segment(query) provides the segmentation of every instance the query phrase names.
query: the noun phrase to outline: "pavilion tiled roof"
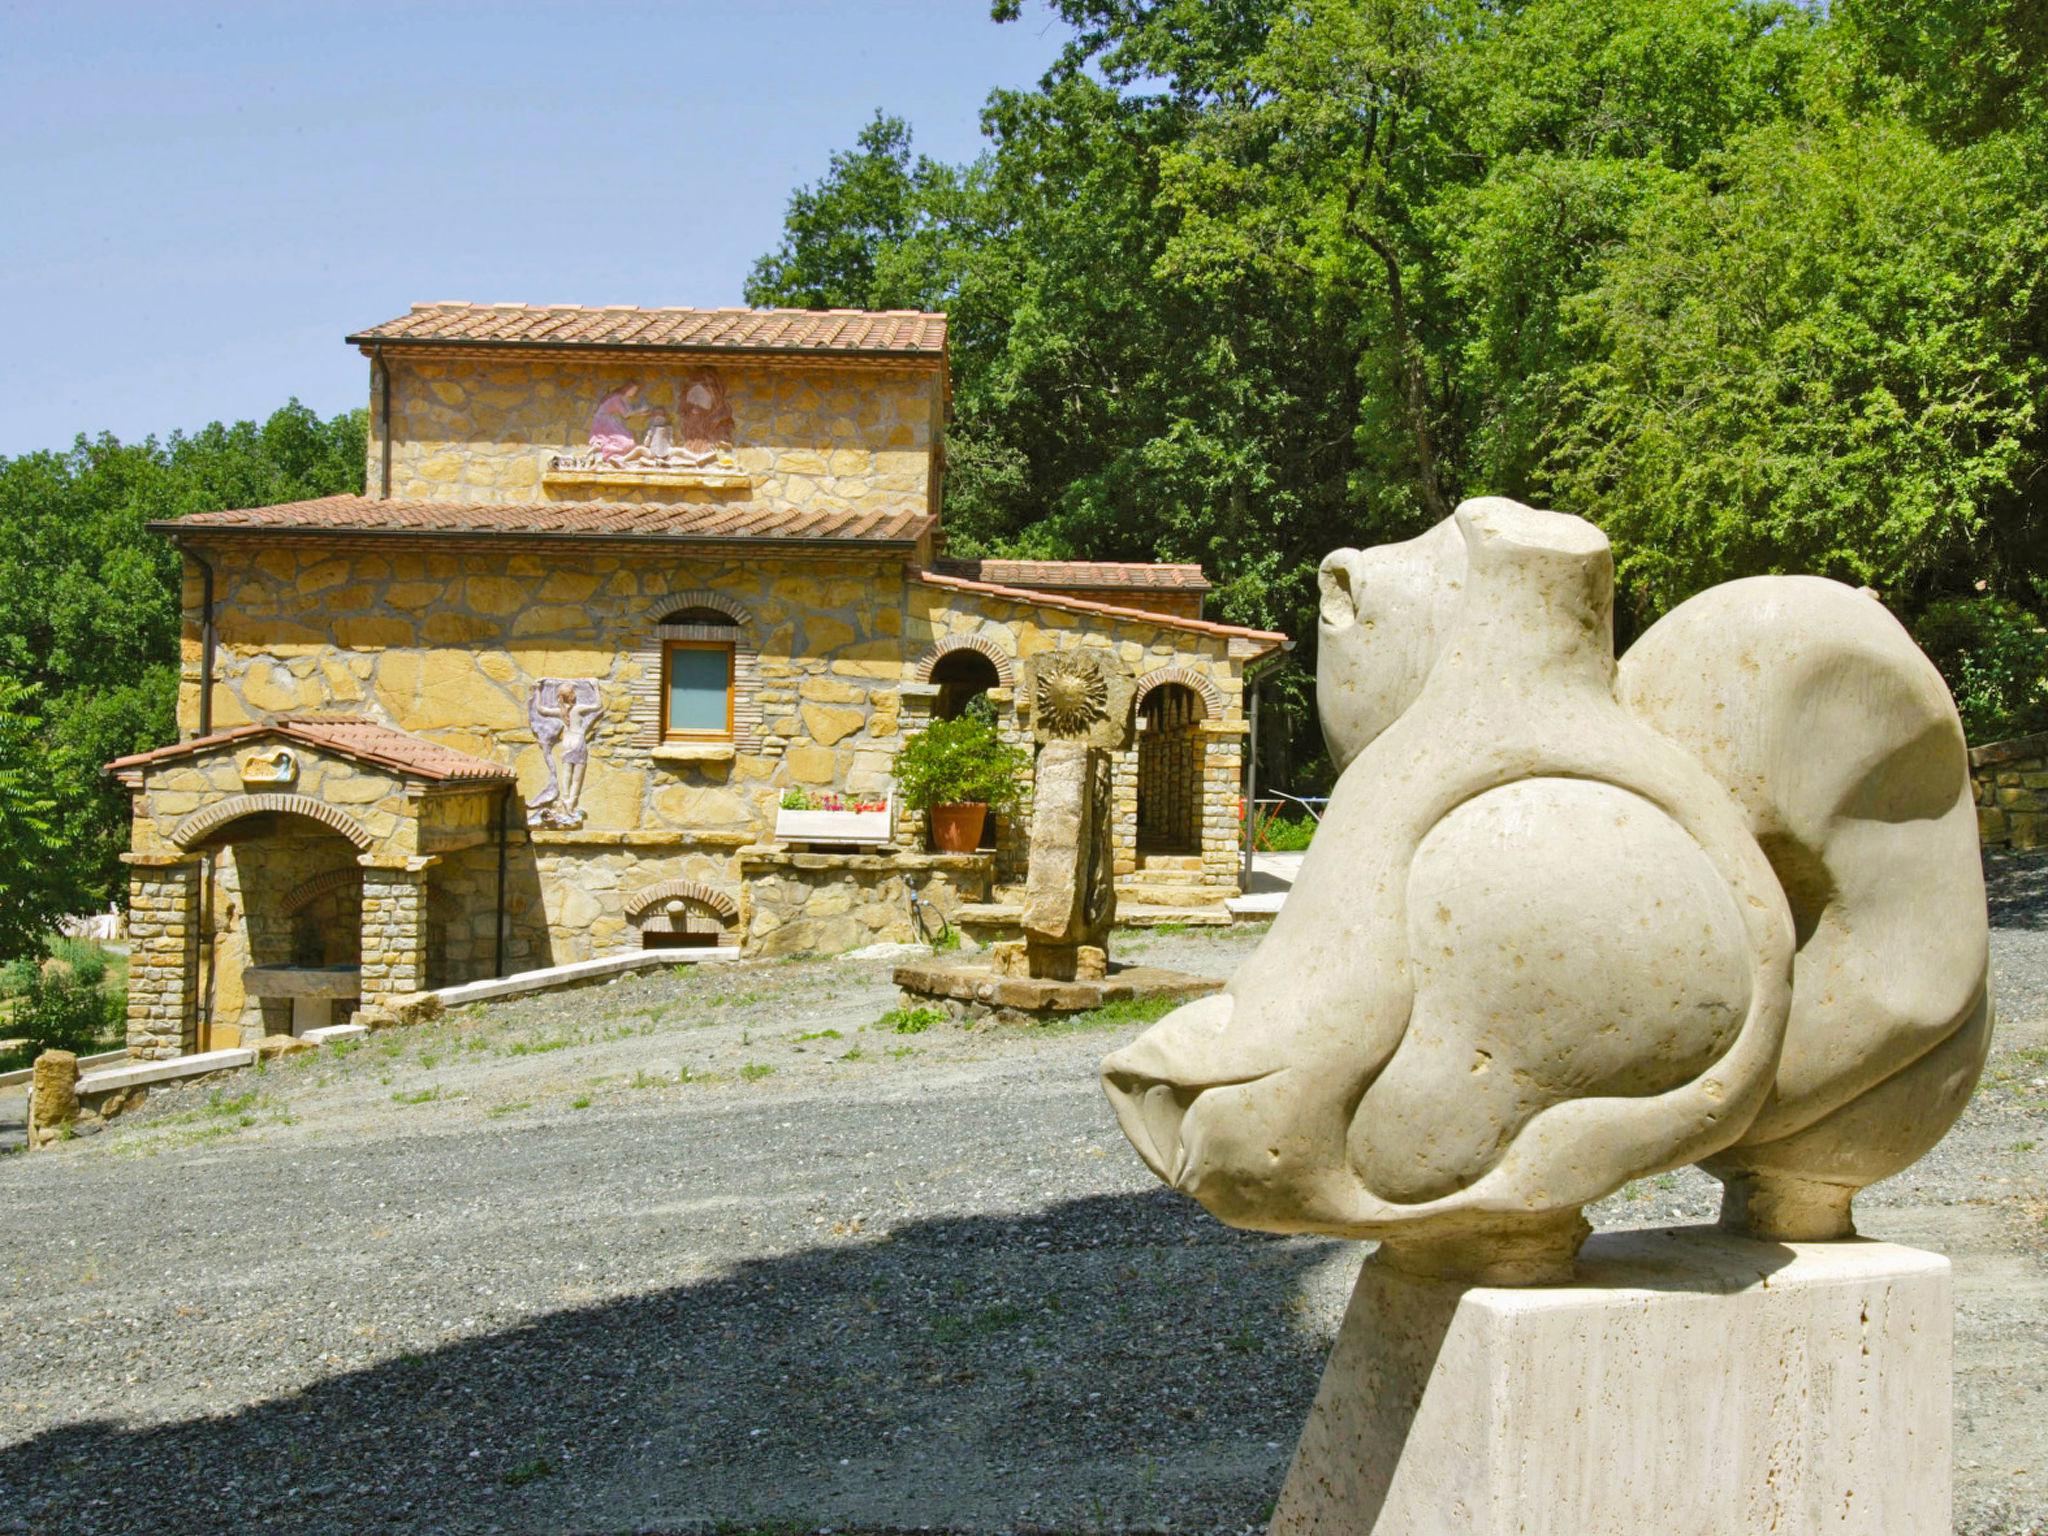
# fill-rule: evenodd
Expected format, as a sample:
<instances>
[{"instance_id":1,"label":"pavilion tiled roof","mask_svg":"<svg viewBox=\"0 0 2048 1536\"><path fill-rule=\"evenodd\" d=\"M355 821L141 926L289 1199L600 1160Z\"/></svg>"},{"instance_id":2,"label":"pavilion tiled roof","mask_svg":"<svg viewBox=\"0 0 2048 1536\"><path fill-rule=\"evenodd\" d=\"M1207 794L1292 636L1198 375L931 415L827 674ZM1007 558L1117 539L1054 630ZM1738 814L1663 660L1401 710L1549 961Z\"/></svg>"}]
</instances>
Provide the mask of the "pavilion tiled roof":
<instances>
[{"instance_id":1,"label":"pavilion tiled roof","mask_svg":"<svg viewBox=\"0 0 2048 1536\"><path fill-rule=\"evenodd\" d=\"M936 521L930 514L911 510L856 512L781 507L579 502L504 504L386 500L357 495L338 495L270 506L199 513L149 526L168 533L320 533L346 531L425 535L497 535L559 538L715 540L784 540L827 543L911 545Z\"/></svg>"},{"instance_id":2,"label":"pavilion tiled roof","mask_svg":"<svg viewBox=\"0 0 2048 1536\"><path fill-rule=\"evenodd\" d=\"M929 569L916 572L917 580L925 585L991 596L1023 604L1078 613L1109 616L1182 631L1214 635L1244 642L1256 656L1292 649L1293 641L1284 633L1177 616L1045 591L1021 588L956 576Z\"/></svg>"},{"instance_id":3,"label":"pavilion tiled roof","mask_svg":"<svg viewBox=\"0 0 2048 1536\"><path fill-rule=\"evenodd\" d=\"M1159 591L1202 593L1212 589L1199 564L993 559L958 560L941 559L932 568L942 574L1003 585L1052 590Z\"/></svg>"},{"instance_id":4,"label":"pavilion tiled roof","mask_svg":"<svg viewBox=\"0 0 2048 1536\"><path fill-rule=\"evenodd\" d=\"M355 345L610 349L623 348L715 352L942 357L946 348L946 317L942 313L915 311L654 308L437 302L413 305L407 314L348 336Z\"/></svg>"},{"instance_id":5,"label":"pavilion tiled roof","mask_svg":"<svg viewBox=\"0 0 2048 1536\"><path fill-rule=\"evenodd\" d=\"M115 773L145 767L247 739L274 736L431 781L509 782L515 777L511 769L487 759L453 749L363 716L289 715L270 722L238 726L138 754L118 758L107 764L105 772Z\"/></svg>"}]
</instances>

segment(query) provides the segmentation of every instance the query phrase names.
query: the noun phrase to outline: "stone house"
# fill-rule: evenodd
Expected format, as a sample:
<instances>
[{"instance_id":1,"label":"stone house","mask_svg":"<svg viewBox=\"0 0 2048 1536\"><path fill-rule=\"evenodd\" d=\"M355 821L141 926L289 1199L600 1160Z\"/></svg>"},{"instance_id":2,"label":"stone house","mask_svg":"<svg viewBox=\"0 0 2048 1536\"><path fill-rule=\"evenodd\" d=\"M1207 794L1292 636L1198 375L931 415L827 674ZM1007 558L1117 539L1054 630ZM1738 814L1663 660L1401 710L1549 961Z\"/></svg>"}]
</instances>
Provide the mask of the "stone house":
<instances>
[{"instance_id":1,"label":"stone house","mask_svg":"<svg viewBox=\"0 0 2048 1536\"><path fill-rule=\"evenodd\" d=\"M939 526L948 381L942 314L431 305L349 337L371 364L367 493L193 516L158 526L184 554L181 742L108 765L132 792L130 1052L146 1058L212 1048L391 995L648 947L732 942L766 953L837 949L906 933L912 884L941 905L997 900L1022 874L1025 815L1000 819L980 854L927 854L922 823L892 800L892 761L905 738L985 694L1011 740L1030 741L1020 670L1041 652L1104 646L1137 678L1138 744L1118 764L1117 872L1134 893L1214 902L1237 889L1248 683L1288 647L1284 636L1204 619L1202 572L1194 566L944 559ZM791 789L897 811L882 846L819 851L777 842L780 802Z\"/></svg>"}]
</instances>

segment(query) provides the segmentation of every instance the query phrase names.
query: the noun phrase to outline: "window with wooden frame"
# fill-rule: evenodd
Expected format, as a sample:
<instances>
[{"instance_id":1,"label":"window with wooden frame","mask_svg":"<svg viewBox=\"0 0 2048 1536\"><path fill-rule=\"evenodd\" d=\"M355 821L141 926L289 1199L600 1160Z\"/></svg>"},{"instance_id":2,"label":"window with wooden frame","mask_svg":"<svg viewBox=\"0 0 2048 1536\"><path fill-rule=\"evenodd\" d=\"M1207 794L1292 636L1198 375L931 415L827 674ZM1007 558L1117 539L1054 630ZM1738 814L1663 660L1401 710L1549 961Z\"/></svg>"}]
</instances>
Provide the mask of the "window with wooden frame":
<instances>
[{"instance_id":1,"label":"window with wooden frame","mask_svg":"<svg viewBox=\"0 0 2048 1536\"><path fill-rule=\"evenodd\" d=\"M731 739L734 733L735 638L731 618L716 611L692 608L672 614L663 619L662 661L660 697L660 735L663 740ZM692 631L687 638L672 635L676 628Z\"/></svg>"},{"instance_id":2,"label":"window with wooden frame","mask_svg":"<svg viewBox=\"0 0 2048 1536\"><path fill-rule=\"evenodd\" d=\"M666 760L664 746L692 761L720 751L751 753L764 749L758 649L750 614L723 594L709 589L672 593L651 610L661 616L646 626L635 645L630 711L633 742L651 750L657 760ZM724 649L730 657L721 685L715 657L674 661L687 647L671 650L670 642ZM714 713L717 688L725 689L724 705ZM693 728L692 719L707 723Z\"/></svg>"}]
</instances>

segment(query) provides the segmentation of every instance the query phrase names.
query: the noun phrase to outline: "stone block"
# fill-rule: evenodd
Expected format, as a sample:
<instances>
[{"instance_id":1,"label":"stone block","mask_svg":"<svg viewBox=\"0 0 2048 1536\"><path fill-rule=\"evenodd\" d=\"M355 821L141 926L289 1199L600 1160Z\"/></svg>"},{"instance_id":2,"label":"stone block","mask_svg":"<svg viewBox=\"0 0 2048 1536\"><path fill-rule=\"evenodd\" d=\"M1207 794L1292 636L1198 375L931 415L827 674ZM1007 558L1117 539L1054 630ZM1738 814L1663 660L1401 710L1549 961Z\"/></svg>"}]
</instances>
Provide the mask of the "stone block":
<instances>
[{"instance_id":1,"label":"stone block","mask_svg":"<svg viewBox=\"0 0 2048 1536\"><path fill-rule=\"evenodd\" d=\"M1951 1303L1947 1260L1880 1242L1773 1244L1705 1228L1596 1235L1584 1246L1575 1282L1549 1287L1492 1287L1408 1276L1376 1258L1364 1267L1270 1525L1275 1536L1638 1536L1651 1532L1856 1536L1949 1536Z\"/></svg>"},{"instance_id":2,"label":"stone block","mask_svg":"<svg viewBox=\"0 0 2048 1536\"><path fill-rule=\"evenodd\" d=\"M861 709L811 703L805 703L800 712L806 730L820 745L831 746L862 728L867 718Z\"/></svg>"}]
</instances>

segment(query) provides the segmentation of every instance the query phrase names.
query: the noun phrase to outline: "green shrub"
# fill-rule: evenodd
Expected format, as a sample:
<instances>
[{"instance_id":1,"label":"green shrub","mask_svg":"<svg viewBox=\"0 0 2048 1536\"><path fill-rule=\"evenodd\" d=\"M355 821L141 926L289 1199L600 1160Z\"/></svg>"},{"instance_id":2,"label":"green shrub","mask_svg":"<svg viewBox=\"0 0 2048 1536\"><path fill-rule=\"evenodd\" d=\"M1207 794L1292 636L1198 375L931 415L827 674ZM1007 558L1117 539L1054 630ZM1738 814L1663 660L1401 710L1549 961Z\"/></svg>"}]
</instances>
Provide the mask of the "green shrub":
<instances>
[{"instance_id":1,"label":"green shrub","mask_svg":"<svg viewBox=\"0 0 2048 1536\"><path fill-rule=\"evenodd\" d=\"M123 988L103 986L106 962L102 959L90 982L70 964L59 961L34 972L26 988L14 1000L5 1022L7 1034L27 1039L28 1046L0 1060L0 1071L26 1064L44 1050L57 1049L89 1054L118 1045L125 1028L126 994Z\"/></svg>"},{"instance_id":2,"label":"green shrub","mask_svg":"<svg viewBox=\"0 0 2048 1536\"><path fill-rule=\"evenodd\" d=\"M2037 614L2022 605L1999 596L1941 600L1925 609L1915 627L1915 638L1946 678L1970 742L1980 744L2048 730L2048 637Z\"/></svg>"},{"instance_id":3,"label":"green shrub","mask_svg":"<svg viewBox=\"0 0 2048 1536\"><path fill-rule=\"evenodd\" d=\"M896 758L896 775L906 806L917 811L944 804L979 803L999 811L1013 809L1020 797L1020 781L1029 763L1023 751L1002 741L993 718L987 712L971 710L950 721L937 721L906 743Z\"/></svg>"},{"instance_id":4,"label":"green shrub","mask_svg":"<svg viewBox=\"0 0 2048 1536\"><path fill-rule=\"evenodd\" d=\"M946 1014L939 1009L927 1007L906 1008L898 1007L883 1014L877 1021L877 1028L885 1028L899 1034L911 1034L924 1032L936 1024L944 1022Z\"/></svg>"},{"instance_id":5,"label":"green shrub","mask_svg":"<svg viewBox=\"0 0 2048 1536\"><path fill-rule=\"evenodd\" d=\"M1263 851L1302 851L1310 846L1317 824L1312 817L1305 815L1295 819L1275 817L1261 824L1259 828L1257 847Z\"/></svg>"}]
</instances>

